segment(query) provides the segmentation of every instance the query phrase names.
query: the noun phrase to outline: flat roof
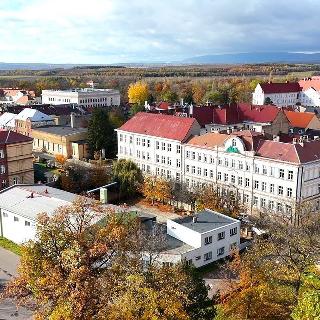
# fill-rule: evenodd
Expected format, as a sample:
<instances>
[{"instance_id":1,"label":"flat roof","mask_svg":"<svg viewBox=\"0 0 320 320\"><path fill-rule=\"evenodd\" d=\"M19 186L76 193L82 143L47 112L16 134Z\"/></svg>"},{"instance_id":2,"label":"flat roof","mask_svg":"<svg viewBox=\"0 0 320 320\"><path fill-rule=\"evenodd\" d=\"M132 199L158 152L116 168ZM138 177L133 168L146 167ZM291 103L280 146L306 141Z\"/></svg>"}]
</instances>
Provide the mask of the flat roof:
<instances>
[{"instance_id":1,"label":"flat roof","mask_svg":"<svg viewBox=\"0 0 320 320\"><path fill-rule=\"evenodd\" d=\"M167 234L166 235L166 240L165 238L166 243L164 244L166 245L165 248L159 253L163 254L180 255L196 249L196 248L177 239Z\"/></svg>"},{"instance_id":2,"label":"flat roof","mask_svg":"<svg viewBox=\"0 0 320 320\"><path fill-rule=\"evenodd\" d=\"M113 93L119 93L119 90L115 89L101 88L103 89L95 88L72 88L74 89L58 90L42 90L42 93L73 93L71 92L78 93L94 93L98 92Z\"/></svg>"},{"instance_id":3,"label":"flat roof","mask_svg":"<svg viewBox=\"0 0 320 320\"><path fill-rule=\"evenodd\" d=\"M46 133L55 134L53 135L65 136L80 133L87 132L87 128L73 128L70 126L45 126L41 127L38 127L33 129L33 131L40 131Z\"/></svg>"},{"instance_id":4,"label":"flat roof","mask_svg":"<svg viewBox=\"0 0 320 320\"><path fill-rule=\"evenodd\" d=\"M235 219L219 213L208 209L206 209L192 216L188 216L178 219L174 219L173 221L197 232L203 233L222 227L235 223L240 221ZM197 222L193 222L193 217L197 217Z\"/></svg>"},{"instance_id":5,"label":"flat roof","mask_svg":"<svg viewBox=\"0 0 320 320\"><path fill-rule=\"evenodd\" d=\"M77 195L62 190L39 184L35 185L18 184L2 190L0 192L0 208L32 220L35 220L38 214L45 212L52 215L56 209L62 206L69 205L72 201L76 199ZM33 197L30 196L33 192Z\"/></svg>"}]
</instances>

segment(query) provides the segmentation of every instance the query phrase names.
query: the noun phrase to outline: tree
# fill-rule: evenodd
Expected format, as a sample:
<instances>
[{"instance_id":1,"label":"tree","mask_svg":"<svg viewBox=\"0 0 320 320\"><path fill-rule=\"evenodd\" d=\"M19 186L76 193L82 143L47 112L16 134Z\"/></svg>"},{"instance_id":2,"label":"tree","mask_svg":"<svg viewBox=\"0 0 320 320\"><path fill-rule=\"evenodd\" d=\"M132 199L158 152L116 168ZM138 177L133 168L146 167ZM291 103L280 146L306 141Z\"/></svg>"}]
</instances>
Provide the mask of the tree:
<instances>
[{"instance_id":1,"label":"tree","mask_svg":"<svg viewBox=\"0 0 320 320\"><path fill-rule=\"evenodd\" d=\"M272 105L273 103L273 102L270 97L266 97L264 103L266 105Z\"/></svg>"},{"instance_id":2,"label":"tree","mask_svg":"<svg viewBox=\"0 0 320 320\"><path fill-rule=\"evenodd\" d=\"M172 103L177 102L178 98L178 97L177 93L171 90L165 90L167 91L163 92L161 96L162 100L167 102Z\"/></svg>"},{"instance_id":3,"label":"tree","mask_svg":"<svg viewBox=\"0 0 320 320\"><path fill-rule=\"evenodd\" d=\"M234 282L233 290L222 297L222 307L225 314L233 319L255 319L259 320L284 319L290 319L293 310L293 315L301 314L301 308L308 308L308 303L315 302L312 296L306 305L303 301L305 274L309 272L320 259L320 245L319 234L320 228L319 213L310 213L301 220L299 225L295 225L272 214L268 214L258 219L255 223L257 227L268 230L268 236L256 239L252 246L242 258L235 259L230 268L239 278L239 282ZM299 307L299 296L301 302Z\"/></svg>"},{"instance_id":4,"label":"tree","mask_svg":"<svg viewBox=\"0 0 320 320\"><path fill-rule=\"evenodd\" d=\"M185 320L211 320L214 309L212 302L208 299L207 290L202 280L195 278L193 274L181 264L173 266L162 266L152 263L143 265L142 255L145 251L144 242L141 238L141 226L138 219L127 213L117 213L91 199L80 197L72 205L59 208L51 217L44 213L38 217L37 238L23 246L18 275L6 287L4 296L16 299L21 304L32 304L35 310L35 319L48 319L81 320L85 319L102 320L152 319L157 320L170 319ZM154 237L151 241L158 241Z\"/></svg>"},{"instance_id":5,"label":"tree","mask_svg":"<svg viewBox=\"0 0 320 320\"><path fill-rule=\"evenodd\" d=\"M64 166L65 162L66 164L67 158L61 154L57 154L55 157L55 161L61 166Z\"/></svg>"},{"instance_id":6,"label":"tree","mask_svg":"<svg viewBox=\"0 0 320 320\"><path fill-rule=\"evenodd\" d=\"M141 187L141 192L146 200L151 201L152 205L153 205L156 198L156 177L150 176L145 176Z\"/></svg>"},{"instance_id":7,"label":"tree","mask_svg":"<svg viewBox=\"0 0 320 320\"><path fill-rule=\"evenodd\" d=\"M144 105L144 102L147 101L149 95L149 91L147 83L142 81L138 81L138 82L130 84L128 90L128 98L130 103L141 105Z\"/></svg>"},{"instance_id":8,"label":"tree","mask_svg":"<svg viewBox=\"0 0 320 320\"><path fill-rule=\"evenodd\" d=\"M109 120L109 116L107 111L101 108L95 108L92 113L89 123L88 128L88 143L90 156L93 157L94 151L100 151L104 148L106 157L113 158L115 154L117 145L116 140L116 135L114 131L114 128Z\"/></svg>"},{"instance_id":9,"label":"tree","mask_svg":"<svg viewBox=\"0 0 320 320\"><path fill-rule=\"evenodd\" d=\"M113 162L112 173L114 181L119 182L120 193L120 197L122 196L126 197L134 195L140 189L140 185L142 181L142 175L141 171L137 165L133 161L124 159L118 160Z\"/></svg>"},{"instance_id":10,"label":"tree","mask_svg":"<svg viewBox=\"0 0 320 320\"><path fill-rule=\"evenodd\" d=\"M129 112L131 117L133 117L136 113L140 112L145 111L145 109L144 105L135 104L131 106L130 105L130 109Z\"/></svg>"},{"instance_id":11,"label":"tree","mask_svg":"<svg viewBox=\"0 0 320 320\"><path fill-rule=\"evenodd\" d=\"M320 319L320 271L319 267L314 267L313 270L307 273L303 277L303 283L299 293L298 302L291 315L294 320L303 320L316 319Z\"/></svg>"}]
</instances>

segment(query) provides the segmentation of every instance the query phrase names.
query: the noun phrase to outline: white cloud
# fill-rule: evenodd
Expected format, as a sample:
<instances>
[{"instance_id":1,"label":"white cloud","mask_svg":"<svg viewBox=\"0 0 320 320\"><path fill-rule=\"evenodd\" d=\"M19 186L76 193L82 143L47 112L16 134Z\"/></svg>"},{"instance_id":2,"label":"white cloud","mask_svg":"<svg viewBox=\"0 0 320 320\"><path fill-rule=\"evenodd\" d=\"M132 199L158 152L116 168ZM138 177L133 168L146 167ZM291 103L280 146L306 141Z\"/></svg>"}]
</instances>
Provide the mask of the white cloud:
<instances>
[{"instance_id":1,"label":"white cloud","mask_svg":"<svg viewBox=\"0 0 320 320\"><path fill-rule=\"evenodd\" d=\"M174 60L195 55L229 52L262 51L320 51L318 41L320 32L317 27L320 8L320 0L290 0L172 0L153 1L149 0L28 0L0 0L0 19L3 23L0 32L1 42L0 61L76 63L109 63L150 60L156 61L165 60Z\"/></svg>"}]
</instances>

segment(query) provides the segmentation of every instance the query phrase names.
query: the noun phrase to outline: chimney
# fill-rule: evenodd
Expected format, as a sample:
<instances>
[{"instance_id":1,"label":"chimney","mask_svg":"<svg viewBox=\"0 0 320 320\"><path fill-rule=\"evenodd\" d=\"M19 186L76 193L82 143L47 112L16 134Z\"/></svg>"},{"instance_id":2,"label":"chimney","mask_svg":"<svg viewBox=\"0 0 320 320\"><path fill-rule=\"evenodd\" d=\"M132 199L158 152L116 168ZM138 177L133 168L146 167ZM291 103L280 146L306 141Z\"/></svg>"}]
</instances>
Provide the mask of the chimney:
<instances>
[{"instance_id":1,"label":"chimney","mask_svg":"<svg viewBox=\"0 0 320 320\"><path fill-rule=\"evenodd\" d=\"M75 128L75 113L72 112L70 115L70 124L71 128Z\"/></svg>"},{"instance_id":2,"label":"chimney","mask_svg":"<svg viewBox=\"0 0 320 320\"><path fill-rule=\"evenodd\" d=\"M34 196L33 192L31 192L30 197L30 198L34 198Z\"/></svg>"},{"instance_id":3,"label":"chimney","mask_svg":"<svg viewBox=\"0 0 320 320\"><path fill-rule=\"evenodd\" d=\"M189 107L189 115L192 116L193 116L193 104L191 103Z\"/></svg>"},{"instance_id":4,"label":"chimney","mask_svg":"<svg viewBox=\"0 0 320 320\"><path fill-rule=\"evenodd\" d=\"M49 193L47 189L48 188L46 188L44 193L47 194Z\"/></svg>"},{"instance_id":5,"label":"chimney","mask_svg":"<svg viewBox=\"0 0 320 320\"><path fill-rule=\"evenodd\" d=\"M280 140L280 139L279 135L273 135L273 141L279 142Z\"/></svg>"},{"instance_id":6,"label":"chimney","mask_svg":"<svg viewBox=\"0 0 320 320\"><path fill-rule=\"evenodd\" d=\"M227 130L227 134L231 134L232 131L230 127L228 127Z\"/></svg>"},{"instance_id":7,"label":"chimney","mask_svg":"<svg viewBox=\"0 0 320 320\"><path fill-rule=\"evenodd\" d=\"M295 144L297 144L297 138L293 138L293 139L292 143Z\"/></svg>"},{"instance_id":8,"label":"chimney","mask_svg":"<svg viewBox=\"0 0 320 320\"><path fill-rule=\"evenodd\" d=\"M193 223L197 223L198 220L196 216L195 215L192 219Z\"/></svg>"}]
</instances>

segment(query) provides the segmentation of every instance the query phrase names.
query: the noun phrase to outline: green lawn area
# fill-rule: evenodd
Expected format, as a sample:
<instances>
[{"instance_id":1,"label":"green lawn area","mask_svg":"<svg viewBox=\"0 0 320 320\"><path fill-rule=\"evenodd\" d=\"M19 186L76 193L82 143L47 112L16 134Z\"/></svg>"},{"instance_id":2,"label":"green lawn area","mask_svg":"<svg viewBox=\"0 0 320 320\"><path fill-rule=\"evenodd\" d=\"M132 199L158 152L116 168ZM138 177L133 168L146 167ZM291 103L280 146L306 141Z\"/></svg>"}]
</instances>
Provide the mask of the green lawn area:
<instances>
[{"instance_id":1,"label":"green lawn area","mask_svg":"<svg viewBox=\"0 0 320 320\"><path fill-rule=\"evenodd\" d=\"M41 181L44 183L48 182L47 181L45 174L47 172L52 172L50 173L55 174L59 175L60 174L59 169L55 168L48 168L45 163L34 163L35 181Z\"/></svg>"},{"instance_id":2,"label":"green lawn area","mask_svg":"<svg viewBox=\"0 0 320 320\"><path fill-rule=\"evenodd\" d=\"M19 245L3 237L0 237L0 247L1 247L10 251L18 255L21 255L21 249Z\"/></svg>"}]
</instances>

